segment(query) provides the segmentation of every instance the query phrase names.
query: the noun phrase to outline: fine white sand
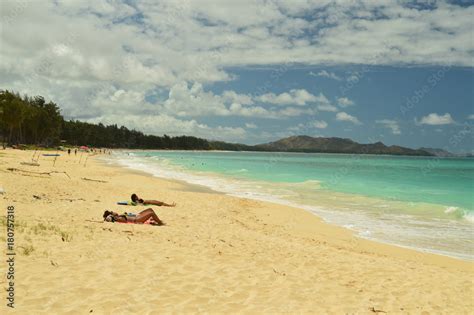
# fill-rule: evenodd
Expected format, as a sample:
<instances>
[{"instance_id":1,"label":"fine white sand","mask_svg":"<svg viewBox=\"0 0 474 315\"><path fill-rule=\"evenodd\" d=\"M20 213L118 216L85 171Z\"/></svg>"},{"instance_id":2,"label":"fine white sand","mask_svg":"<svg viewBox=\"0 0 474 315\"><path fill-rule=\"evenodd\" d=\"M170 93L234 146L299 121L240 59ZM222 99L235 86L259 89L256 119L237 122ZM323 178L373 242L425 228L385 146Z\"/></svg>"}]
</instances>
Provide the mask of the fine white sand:
<instances>
[{"instance_id":1,"label":"fine white sand","mask_svg":"<svg viewBox=\"0 0 474 315\"><path fill-rule=\"evenodd\" d=\"M15 206L16 221L15 314L138 314L185 313L241 313L384 314L379 310L391 314L473 314L473 263L359 239L347 230L326 224L315 216L302 210L274 204L237 198L105 165L89 157L87 165L79 164L79 157L62 152L53 168L53 158L41 157L39 167L19 164L30 161L33 151L3 150L0 154L0 185L5 191L0 197L3 214L9 205ZM153 207L167 226L161 227L101 222L104 209L137 212L145 207L116 206L117 201L127 200L133 191L146 198L178 203L176 208ZM4 217L2 218L0 240L6 244ZM4 291L0 313L7 311ZM7 263L1 262L0 270L3 274ZM7 287L6 278L1 277L2 287ZM60 173L39 174L53 171ZM89 181L82 178L104 181Z\"/></svg>"}]
</instances>

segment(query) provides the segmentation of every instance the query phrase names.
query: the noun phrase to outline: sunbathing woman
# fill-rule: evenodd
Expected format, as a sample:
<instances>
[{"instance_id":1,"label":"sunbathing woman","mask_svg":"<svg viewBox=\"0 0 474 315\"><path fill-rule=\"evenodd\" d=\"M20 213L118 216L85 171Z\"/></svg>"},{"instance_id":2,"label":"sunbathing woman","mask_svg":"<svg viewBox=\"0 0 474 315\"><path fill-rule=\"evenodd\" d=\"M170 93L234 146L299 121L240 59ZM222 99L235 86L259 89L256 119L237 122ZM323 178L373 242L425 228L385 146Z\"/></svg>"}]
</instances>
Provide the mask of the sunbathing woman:
<instances>
[{"instance_id":1,"label":"sunbathing woman","mask_svg":"<svg viewBox=\"0 0 474 315\"><path fill-rule=\"evenodd\" d=\"M118 213L111 211L106 210L103 215L104 220L108 222L133 223L142 224L151 218L150 224L155 225L164 225L165 223L159 219L159 218L156 214L153 209L149 208L142 211L135 216L133 216L126 214L119 215Z\"/></svg>"},{"instance_id":2,"label":"sunbathing woman","mask_svg":"<svg viewBox=\"0 0 474 315\"><path fill-rule=\"evenodd\" d=\"M144 200L140 198L135 194L132 194L131 197L132 202L133 202L146 205L153 205L160 206L175 207L176 205L176 203L168 204L160 201L154 200Z\"/></svg>"}]
</instances>

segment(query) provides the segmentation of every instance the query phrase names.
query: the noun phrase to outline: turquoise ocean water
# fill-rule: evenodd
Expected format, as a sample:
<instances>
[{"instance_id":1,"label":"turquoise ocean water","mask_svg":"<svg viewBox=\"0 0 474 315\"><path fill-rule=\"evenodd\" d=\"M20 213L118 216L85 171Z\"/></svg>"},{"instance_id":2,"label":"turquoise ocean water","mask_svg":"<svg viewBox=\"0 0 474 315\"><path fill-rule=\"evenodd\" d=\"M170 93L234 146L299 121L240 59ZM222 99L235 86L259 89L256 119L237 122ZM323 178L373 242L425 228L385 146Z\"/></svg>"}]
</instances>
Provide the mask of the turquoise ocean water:
<instances>
[{"instance_id":1,"label":"turquoise ocean water","mask_svg":"<svg viewBox=\"0 0 474 315\"><path fill-rule=\"evenodd\" d=\"M474 159L460 158L404 157L363 155L284 153L169 151L135 151L127 153L120 153L115 156L116 162L124 166L148 172L156 176L182 180L233 195L294 205L315 213L327 221L353 229L359 236L399 245L470 260L474 259Z\"/></svg>"}]
</instances>

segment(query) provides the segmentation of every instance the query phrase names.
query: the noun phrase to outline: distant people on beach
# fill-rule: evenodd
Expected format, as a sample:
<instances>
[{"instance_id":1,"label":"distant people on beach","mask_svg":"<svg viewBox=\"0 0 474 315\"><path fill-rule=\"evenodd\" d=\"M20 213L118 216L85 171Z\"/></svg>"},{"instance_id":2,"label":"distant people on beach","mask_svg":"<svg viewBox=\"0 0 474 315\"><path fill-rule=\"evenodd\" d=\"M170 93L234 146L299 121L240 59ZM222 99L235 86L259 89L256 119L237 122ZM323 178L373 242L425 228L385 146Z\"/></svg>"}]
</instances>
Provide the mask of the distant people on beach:
<instances>
[{"instance_id":1,"label":"distant people on beach","mask_svg":"<svg viewBox=\"0 0 474 315\"><path fill-rule=\"evenodd\" d=\"M77 147L74 151L75 155L77 155Z\"/></svg>"},{"instance_id":2,"label":"distant people on beach","mask_svg":"<svg viewBox=\"0 0 474 315\"><path fill-rule=\"evenodd\" d=\"M68 151L68 155L70 155L71 151L71 149L68 149L67 153Z\"/></svg>"},{"instance_id":3,"label":"distant people on beach","mask_svg":"<svg viewBox=\"0 0 474 315\"><path fill-rule=\"evenodd\" d=\"M150 224L155 225L164 225L165 223L161 220L159 218L153 209L149 208L140 212L136 215L131 215L126 213L121 215L113 211L105 210L103 217L104 221L111 222L127 223L131 223L142 224L149 220L150 220Z\"/></svg>"},{"instance_id":4,"label":"distant people on beach","mask_svg":"<svg viewBox=\"0 0 474 315\"><path fill-rule=\"evenodd\" d=\"M175 207L176 205L176 203L168 204L167 203L156 200L146 200L139 198L135 193L131 195L131 200L136 203L146 205L167 206L165 207Z\"/></svg>"}]
</instances>

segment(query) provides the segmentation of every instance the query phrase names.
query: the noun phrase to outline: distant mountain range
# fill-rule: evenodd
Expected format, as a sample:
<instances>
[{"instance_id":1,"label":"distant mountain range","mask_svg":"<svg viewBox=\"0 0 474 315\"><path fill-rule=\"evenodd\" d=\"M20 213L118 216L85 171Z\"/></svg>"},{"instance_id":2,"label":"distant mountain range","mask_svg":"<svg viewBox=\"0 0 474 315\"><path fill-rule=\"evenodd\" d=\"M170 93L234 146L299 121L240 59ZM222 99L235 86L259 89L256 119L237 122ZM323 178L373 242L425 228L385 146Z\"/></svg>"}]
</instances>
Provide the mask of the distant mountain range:
<instances>
[{"instance_id":1,"label":"distant mountain range","mask_svg":"<svg viewBox=\"0 0 474 315\"><path fill-rule=\"evenodd\" d=\"M430 153L436 156L441 157L474 157L474 154L470 153L462 153L458 154L452 153L443 149L435 148L427 148L423 147L419 149Z\"/></svg>"},{"instance_id":2,"label":"distant mountain range","mask_svg":"<svg viewBox=\"0 0 474 315\"><path fill-rule=\"evenodd\" d=\"M435 156L442 157L450 157L455 156L454 154L443 149L435 148L429 148L423 147L419 149L430 153Z\"/></svg>"},{"instance_id":3,"label":"distant mountain range","mask_svg":"<svg viewBox=\"0 0 474 315\"><path fill-rule=\"evenodd\" d=\"M72 146L78 146L85 145L100 148L114 148L164 150L168 149L177 150L205 150L295 152L367 154L404 155L419 156L460 157L473 157L474 151L467 154L454 154L442 149L430 148L413 149L394 145L387 146L381 142L361 144L347 138L327 137L313 137L302 135L284 138L274 142L256 145L249 145L208 140L191 136L167 136L147 135L142 132L114 124L110 125L96 124L74 120L67 121L60 113L59 107L53 102L46 103L42 96L28 97L26 95L22 98L20 94L0 89L0 113L4 109L9 109L4 115L5 125L0 127L1 145L12 144L38 145L49 147L65 144ZM42 116L49 117L48 126L43 126ZM14 123L18 121L26 121L22 124Z\"/></svg>"},{"instance_id":4,"label":"distant mountain range","mask_svg":"<svg viewBox=\"0 0 474 315\"><path fill-rule=\"evenodd\" d=\"M293 136L281 139L277 141L254 146L267 151L302 152L338 153L369 154L405 155L428 156L436 155L426 150L418 149L414 149L398 146L387 146L381 142L378 142L370 144L361 144L347 138L325 137L312 137L303 135L301 136Z\"/></svg>"},{"instance_id":5,"label":"distant mountain range","mask_svg":"<svg viewBox=\"0 0 474 315\"><path fill-rule=\"evenodd\" d=\"M277 141L253 146L241 144L234 144L216 141L210 143L211 149L219 150L242 151L259 151L282 152L329 153L364 154L424 156L434 156L447 157L460 156L441 149L427 148L413 149L395 145L387 146L381 142L366 144L361 144L347 138L327 137L313 137L302 135L297 136L293 136L281 139ZM464 156L471 156L469 155L461 155Z\"/></svg>"}]
</instances>

